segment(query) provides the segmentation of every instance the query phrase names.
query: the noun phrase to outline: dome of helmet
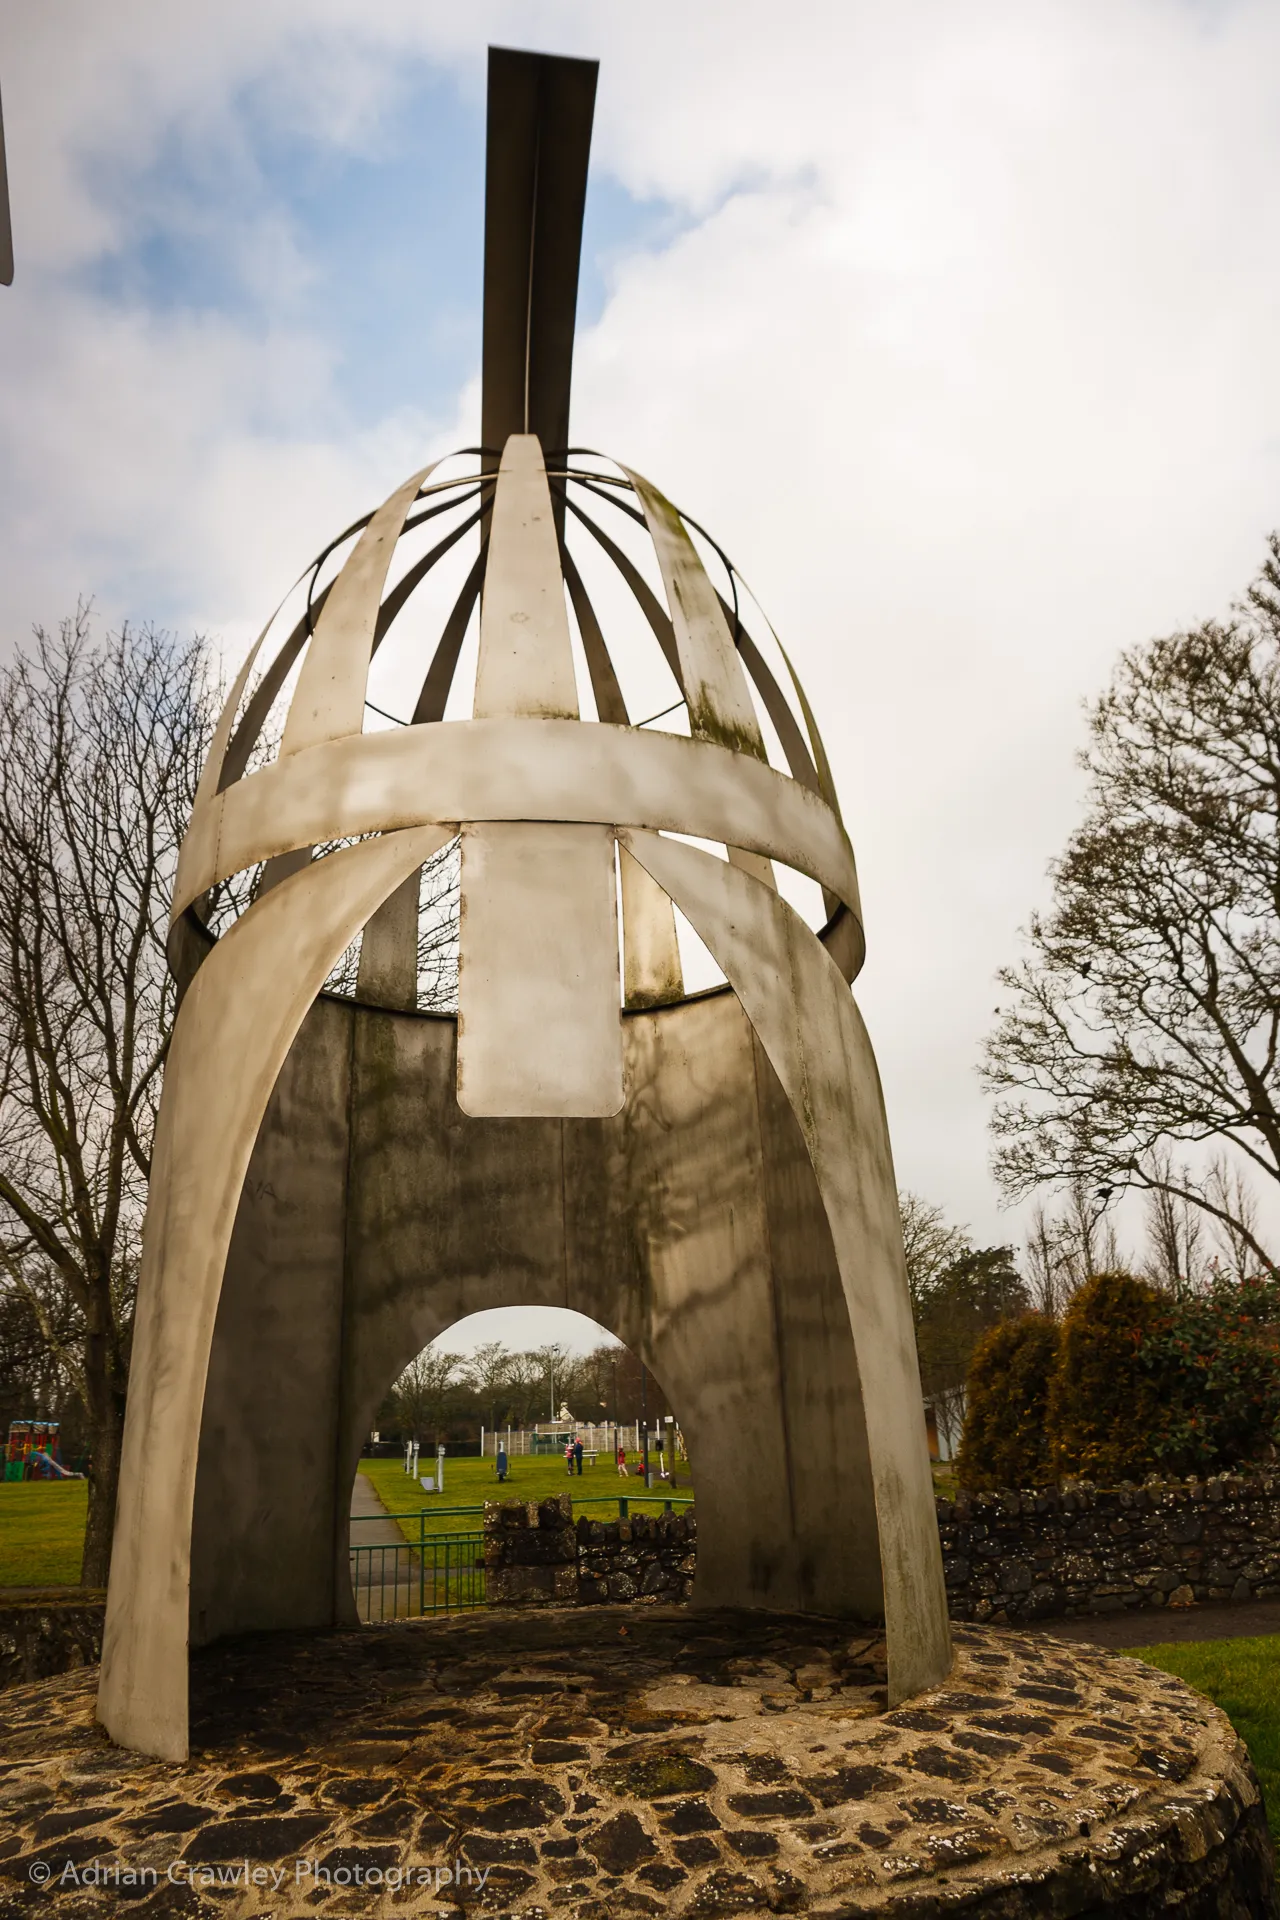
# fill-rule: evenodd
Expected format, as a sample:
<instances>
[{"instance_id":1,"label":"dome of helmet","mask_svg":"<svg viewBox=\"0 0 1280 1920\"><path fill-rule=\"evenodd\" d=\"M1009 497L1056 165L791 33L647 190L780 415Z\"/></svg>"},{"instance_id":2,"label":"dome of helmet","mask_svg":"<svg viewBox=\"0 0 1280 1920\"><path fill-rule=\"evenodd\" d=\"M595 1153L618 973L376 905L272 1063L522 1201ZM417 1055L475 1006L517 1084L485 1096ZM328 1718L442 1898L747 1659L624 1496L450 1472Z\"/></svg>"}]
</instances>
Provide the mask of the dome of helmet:
<instances>
[{"instance_id":1,"label":"dome of helmet","mask_svg":"<svg viewBox=\"0 0 1280 1920\"><path fill-rule=\"evenodd\" d=\"M826 755L805 694L772 628L718 541L637 472L585 448L547 455L533 435L515 435L505 449L469 448L434 461L327 544L302 574L264 631L223 715L216 782L219 793L312 745L357 733L427 728L503 713L686 736L763 764L839 812ZM452 844L424 865L419 906L419 1010L452 1013L456 1004L457 852ZM742 852L725 840L725 854L783 889L837 954L848 978L861 962L857 909L765 856ZM260 893L352 836L285 850L222 880L205 904L205 923L218 934ZM525 645L514 694L503 648L481 643L482 629L505 594L510 622L547 628L540 645ZM656 997L666 1000L720 985L721 977L681 925L685 962ZM359 941L331 972L328 990L361 994ZM542 554L555 576L540 580L519 543L534 538L541 517ZM345 683L335 699L334 671Z\"/></svg>"}]
</instances>

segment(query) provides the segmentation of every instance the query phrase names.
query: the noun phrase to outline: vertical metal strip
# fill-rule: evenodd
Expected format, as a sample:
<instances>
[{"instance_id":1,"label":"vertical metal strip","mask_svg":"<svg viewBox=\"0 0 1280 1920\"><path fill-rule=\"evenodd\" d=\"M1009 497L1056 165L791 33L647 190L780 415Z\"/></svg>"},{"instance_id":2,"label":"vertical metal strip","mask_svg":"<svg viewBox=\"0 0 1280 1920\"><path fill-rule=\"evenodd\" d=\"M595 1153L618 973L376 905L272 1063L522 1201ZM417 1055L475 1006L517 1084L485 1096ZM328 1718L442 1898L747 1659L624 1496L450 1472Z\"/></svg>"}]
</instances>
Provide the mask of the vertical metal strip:
<instances>
[{"instance_id":1,"label":"vertical metal strip","mask_svg":"<svg viewBox=\"0 0 1280 1920\"><path fill-rule=\"evenodd\" d=\"M623 1100L614 846L609 826L500 821L462 825L457 1093L463 1111L476 1116L588 1116L618 1112ZM481 618L475 702L476 718L578 718L578 705L559 544L540 444L535 435L511 435L504 449L493 507Z\"/></svg>"}]
</instances>

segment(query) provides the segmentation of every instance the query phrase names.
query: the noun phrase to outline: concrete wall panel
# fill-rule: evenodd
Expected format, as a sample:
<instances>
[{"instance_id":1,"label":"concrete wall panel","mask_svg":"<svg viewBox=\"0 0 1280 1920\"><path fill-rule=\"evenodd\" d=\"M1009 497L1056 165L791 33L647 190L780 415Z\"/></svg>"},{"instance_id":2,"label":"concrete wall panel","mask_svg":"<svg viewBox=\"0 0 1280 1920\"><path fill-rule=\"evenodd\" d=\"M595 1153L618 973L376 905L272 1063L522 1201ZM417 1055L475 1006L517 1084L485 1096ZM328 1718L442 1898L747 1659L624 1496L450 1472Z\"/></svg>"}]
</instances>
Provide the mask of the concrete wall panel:
<instances>
[{"instance_id":1,"label":"concrete wall panel","mask_svg":"<svg viewBox=\"0 0 1280 1920\"><path fill-rule=\"evenodd\" d=\"M455 1099L453 1022L322 1001L296 1041L260 1132L229 1257L205 1407L196 1508L193 1634L350 1620L347 1503L362 1441L394 1376L430 1340L471 1311L518 1304L565 1305L598 1320L644 1358L678 1412L688 1438L699 1491L700 1547L696 1601L876 1613L881 1605L876 1530L852 1341L828 1226L799 1127L734 995L727 993L624 1019L628 1100L620 1115L596 1120L470 1119Z\"/></svg>"},{"instance_id":2,"label":"concrete wall panel","mask_svg":"<svg viewBox=\"0 0 1280 1920\"><path fill-rule=\"evenodd\" d=\"M351 1022L345 1007L324 998L314 1005L292 1047L262 1121L233 1231L211 1353L197 1468L191 1578L191 1637L194 1644L248 1628L328 1625L334 1617L330 1536L337 1498L334 1419L339 1389L343 1275L341 1254L346 1198Z\"/></svg>"}]
</instances>

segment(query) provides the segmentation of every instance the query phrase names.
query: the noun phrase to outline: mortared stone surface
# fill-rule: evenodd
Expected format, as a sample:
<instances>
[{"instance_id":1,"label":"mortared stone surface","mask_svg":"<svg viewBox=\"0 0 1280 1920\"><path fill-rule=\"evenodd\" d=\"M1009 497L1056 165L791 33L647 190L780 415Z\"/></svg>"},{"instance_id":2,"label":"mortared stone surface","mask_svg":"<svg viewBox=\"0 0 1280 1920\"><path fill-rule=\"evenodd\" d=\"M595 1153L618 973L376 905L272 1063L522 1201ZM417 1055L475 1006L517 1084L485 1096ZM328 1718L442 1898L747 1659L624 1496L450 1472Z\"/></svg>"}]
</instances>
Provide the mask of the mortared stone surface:
<instances>
[{"instance_id":1,"label":"mortared stone surface","mask_svg":"<svg viewBox=\"0 0 1280 1920\"><path fill-rule=\"evenodd\" d=\"M209 1647L192 1657L192 1756L179 1766L116 1750L93 1721L96 1670L84 1669L0 1693L0 1916L171 1916L436 1915L442 1920L607 1920L665 1914L704 1920L759 1914L911 1916L1178 1915L1178 1920L1249 1920L1277 1913L1262 1802L1246 1755L1225 1717L1175 1678L1099 1649L981 1627L956 1630L956 1662L946 1686L888 1711L882 1642L846 1621L764 1614L604 1608L472 1615L320 1635L264 1635Z\"/></svg>"}]
</instances>

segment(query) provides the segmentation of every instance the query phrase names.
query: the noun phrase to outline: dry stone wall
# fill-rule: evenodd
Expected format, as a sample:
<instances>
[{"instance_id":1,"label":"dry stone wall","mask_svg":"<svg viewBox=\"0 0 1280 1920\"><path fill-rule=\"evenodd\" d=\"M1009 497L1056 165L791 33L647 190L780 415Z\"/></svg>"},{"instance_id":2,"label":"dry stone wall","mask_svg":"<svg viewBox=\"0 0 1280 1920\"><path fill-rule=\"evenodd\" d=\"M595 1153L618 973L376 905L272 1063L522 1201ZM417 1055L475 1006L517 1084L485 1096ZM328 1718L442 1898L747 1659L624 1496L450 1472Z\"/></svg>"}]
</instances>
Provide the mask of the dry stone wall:
<instances>
[{"instance_id":1,"label":"dry stone wall","mask_svg":"<svg viewBox=\"0 0 1280 1920\"><path fill-rule=\"evenodd\" d=\"M488 1503L485 1512L487 1600L498 1606L653 1602L680 1603L690 1596L696 1561L696 1521L691 1513L634 1516L605 1523L582 1516L574 1522L569 1494L537 1503Z\"/></svg>"},{"instance_id":2,"label":"dry stone wall","mask_svg":"<svg viewBox=\"0 0 1280 1920\"><path fill-rule=\"evenodd\" d=\"M938 1502L938 1517L952 1618L1002 1623L1280 1597L1280 1476L1225 1476L1102 1490L1085 1484L960 1496Z\"/></svg>"},{"instance_id":3,"label":"dry stone wall","mask_svg":"<svg viewBox=\"0 0 1280 1920\"><path fill-rule=\"evenodd\" d=\"M73 1588L66 1596L49 1593L11 1599L0 1607L0 1687L22 1684L79 1667L96 1664L100 1655L105 1595Z\"/></svg>"},{"instance_id":4,"label":"dry stone wall","mask_svg":"<svg viewBox=\"0 0 1280 1920\"><path fill-rule=\"evenodd\" d=\"M1138 1610L1280 1598L1280 1475L1228 1476L1100 1490L1088 1484L966 1495L936 1503L950 1611L954 1619L999 1624ZM495 1605L629 1603L688 1599L696 1565L696 1520L693 1511L604 1523L581 1518L574 1524L568 1495L536 1505L492 1504L486 1511L488 1598Z\"/></svg>"}]
</instances>

